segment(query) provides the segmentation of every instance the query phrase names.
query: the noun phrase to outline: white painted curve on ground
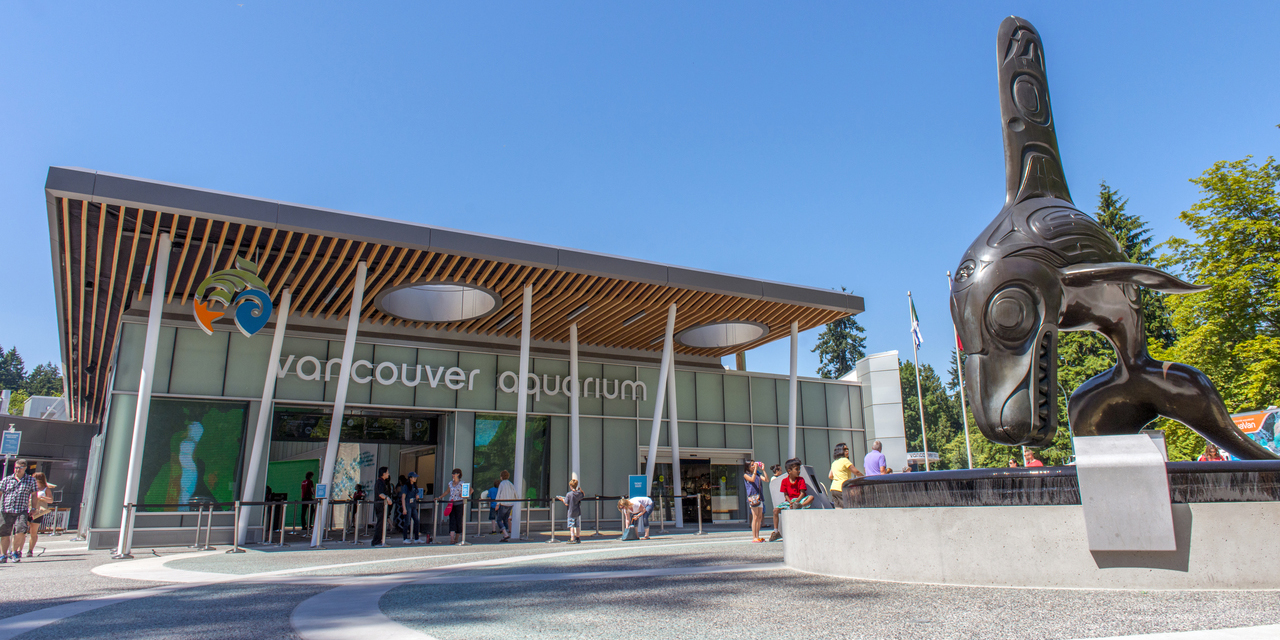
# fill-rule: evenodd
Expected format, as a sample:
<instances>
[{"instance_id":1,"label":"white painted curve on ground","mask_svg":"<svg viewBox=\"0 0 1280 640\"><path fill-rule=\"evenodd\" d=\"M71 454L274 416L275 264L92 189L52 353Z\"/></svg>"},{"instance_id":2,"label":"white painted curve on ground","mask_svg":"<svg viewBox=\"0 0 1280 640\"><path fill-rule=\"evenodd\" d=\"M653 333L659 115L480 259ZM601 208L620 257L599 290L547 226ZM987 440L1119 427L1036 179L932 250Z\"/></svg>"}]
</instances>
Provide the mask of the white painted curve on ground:
<instances>
[{"instance_id":1,"label":"white painted curve on ground","mask_svg":"<svg viewBox=\"0 0 1280 640\"><path fill-rule=\"evenodd\" d=\"M1240 640L1271 639L1280 638L1280 625L1267 625L1254 627L1178 632L1169 632L1124 636L1115 636L1103 638L1091 638L1087 640Z\"/></svg>"}]
</instances>

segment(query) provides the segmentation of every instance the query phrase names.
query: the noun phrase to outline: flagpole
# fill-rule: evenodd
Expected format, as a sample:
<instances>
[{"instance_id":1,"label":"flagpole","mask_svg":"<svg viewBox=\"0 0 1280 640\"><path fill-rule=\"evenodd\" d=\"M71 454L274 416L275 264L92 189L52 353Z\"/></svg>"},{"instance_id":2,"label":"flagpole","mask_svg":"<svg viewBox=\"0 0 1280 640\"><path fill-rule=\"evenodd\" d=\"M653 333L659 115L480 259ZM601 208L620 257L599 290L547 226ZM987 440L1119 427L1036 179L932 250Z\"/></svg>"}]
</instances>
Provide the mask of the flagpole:
<instances>
[{"instance_id":1,"label":"flagpole","mask_svg":"<svg viewBox=\"0 0 1280 640\"><path fill-rule=\"evenodd\" d=\"M925 425L924 409L922 395L919 365L918 364L918 348L917 337L919 336L918 323L910 291L908 291L909 307L909 311L912 319L913 331L912 339L913 347L913 359L916 375L917 388L920 417L922 432L922 445L926 472L931 470L928 456L927 435Z\"/></svg>"},{"instance_id":2,"label":"flagpole","mask_svg":"<svg viewBox=\"0 0 1280 640\"><path fill-rule=\"evenodd\" d=\"M966 444L966 449L969 469L973 469L972 454L968 428L963 375L963 362L961 358L961 346L958 334L958 330L953 319L953 331L956 343L955 348L960 398L960 406L964 428ZM951 276L951 272L947 271L948 287L950 290Z\"/></svg>"}]
</instances>

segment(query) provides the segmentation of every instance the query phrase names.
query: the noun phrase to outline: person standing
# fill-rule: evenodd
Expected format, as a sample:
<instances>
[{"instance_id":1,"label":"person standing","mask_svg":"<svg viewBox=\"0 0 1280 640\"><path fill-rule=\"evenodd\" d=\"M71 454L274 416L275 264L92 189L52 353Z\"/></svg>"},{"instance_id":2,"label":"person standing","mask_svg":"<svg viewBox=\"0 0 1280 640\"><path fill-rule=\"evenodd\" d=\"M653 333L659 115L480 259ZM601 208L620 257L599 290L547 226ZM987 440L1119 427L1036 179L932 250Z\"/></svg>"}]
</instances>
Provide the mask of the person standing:
<instances>
[{"instance_id":1,"label":"person standing","mask_svg":"<svg viewBox=\"0 0 1280 640\"><path fill-rule=\"evenodd\" d=\"M485 496L488 502L488 519L491 525L491 534L496 534L499 532L497 520L497 503L496 501L498 490L501 480L495 480L492 487L485 492Z\"/></svg>"},{"instance_id":2,"label":"person standing","mask_svg":"<svg viewBox=\"0 0 1280 640\"><path fill-rule=\"evenodd\" d=\"M34 478L25 474L28 464L25 459L19 459L14 463L13 474L0 481L0 542L0 563L8 562L11 557L14 562L20 562L22 557L21 550L24 544L29 523L28 518L32 496L37 490L37 484ZM10 556L11 541L13 545L12 556Z\"/></svg>"},{"instance_id":3,"label":"person standing","mask_svg":"<svg viewBox=\"0 0 1280 640\"><path fill-rule=\"evenodd\" d=\"M765 541L760 535L763 518L763 483L765 478L764 463L757 461L747 461L743 476L745 484L745 492L750 513L753 543L760 543Z\"/></svg>"},{"instance_id":4,"label":"person standing","mask_svg":"<svg viewBox=\"0 0 1280 640\"><path fill-rule=\"evenodd\" d=\"M452 478L448 485L448 491L440 495L441 499L448 498L446 509L449 520L450 544L456 544L462 531L464 502L469 496L465 495L463 486L461 469L456 468L452 470Z\"/></svg>"},{"instance_id":5,"label":"person standing","mask_svg":"<svg viewBox=\"0 0 1280 640\"><path fill-rule=\"evenodd\" d=\"M315 505L311 504L302 504L299 511L301 522L302 536L310 536L309 523L314 523ZM305 502L310 501L315 499L315 491L314 472L308 471L305 475L304 479L301 484L301 501Z\"/></svg>"},{"instance_id":6,"label":"person standing","mask_svg":"<svg viewBox=\"0 0 1280 640\"><path fill-rule=\"evenodd\" d=\"M890 473L886 459L882 452L882 446L881 441L877 440L872 443L872 450L868 452L864 459L865 476L871 476L882 475Z\"/></svg>"},{"instance_id":7,"label":"person standing","mask_svg":"<svg viewBox=\"0 0 1280 640\"><path fill-rule=\"evenodd\" d=\"M584 492L579 489L579 483L577 479L570 479L569 484L569 492L558 499L566 505L567 517L567 524L570 534L569 543L580 544L581 501L585 496Z\"/></svg>"},{"instance_id":8,"label":"person standing","mask_svg":"<svg viewBox=\"0 0 1280 640\"><path fill-rule=\"evenodd\" d=\"M511 534L511 516L517 494L515 487L510 481L510 473L504 469L500 474L500 481L495 498L498 500L497 521L503 535L501 542L509 542Z\"/></svg>"},{"instance_id":9,"label":"person standing","mask_svg":"<svg viewBox=\"0 0 1280 640\"><path fill-rule=\"evenodd\" d=\"M836 447L833 454L834 458L829 474L829 479L831 480L830 491L834 508L843 508L843 486L844 482L854 477L859 477L863 475L848 458L848 446L844 443L839 443Z\"/></svg>"},{"instance_id":10,"label":"person standing","mask_svg":"<svg viewBox=\"0 0 1280 640\"><path fill-rule=\"evenodd\" d=\"M1207 443L1203 454L1198 459L1198 461L1225 461L1225 458L1221 454L1217 446L1212 443Z\"/></svg>"},{"instance_id":11,"label":"person standing","mask_svg":"<svg viewBox=\"0 0 1280 640\"><path fill-rule=\"evenodd\" d=\"M376 520L374 535L371 546L375 548L386 546L385 539L385 532L387 508L392 504L392 491L389 479L389 469L385 466L379 468L379 473L374 490L374 508Z\"/></svg>"},{"instance_id":12,"label":"person standing","mask_svg":"<svg viewBox=\"0 0 1280 640\"><path fill-rule=\"evenodd\" d=\"M1043 467L1044 465L1042 461L1038 457L1034 451L1028 448L1024 452L1025 467L1031 468L1032 467Z\"/></svg>"},{"instance_id":13,"label":"person standing","mask_svg":"<svg viewBox=\"0 0 1280 640\"><path fill-rule=\"evenodd\" d=\"M33 551L37 544L40 528L53 515L48 512L54 501L53 490L57 486L48 483L45 474L41 472L37 472L31 475L37 485L37 491L31 496L30 514L28 518L29 528L28 549L25 557L33 557ZM21 552L20 547L16 551Z\"/></svg>"},{"instance_id":14,"label":"person standing","mask_svg":"<svg viewBox=\"0 0 1280 640\"><path fill-rule=\"evenodd\" d=\"M399 499L401 509L404 515L403 540L404 544L422 543L420 529L421 525L418 507L418 489L416 485L419 475L415 472L411 472L407 477L407 482L405 486L401 487Z\"/></svg>"}]
</instances>

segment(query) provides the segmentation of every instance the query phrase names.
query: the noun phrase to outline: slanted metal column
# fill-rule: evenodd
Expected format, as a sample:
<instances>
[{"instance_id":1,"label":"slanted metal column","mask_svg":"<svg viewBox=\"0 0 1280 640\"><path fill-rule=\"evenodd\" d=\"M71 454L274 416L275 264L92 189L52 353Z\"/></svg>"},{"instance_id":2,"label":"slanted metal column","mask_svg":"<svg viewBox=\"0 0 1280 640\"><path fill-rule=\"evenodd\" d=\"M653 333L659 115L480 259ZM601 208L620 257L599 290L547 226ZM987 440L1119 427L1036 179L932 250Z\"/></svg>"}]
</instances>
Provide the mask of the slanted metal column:
<instances>
[{"instance_id":1,"label":"slanted metal column","mask_svg":"<svg viewBox=\"0 0 1280 640\"><path fill-rule=\"evenodd\" d=\"M798 366L798 321L792 321L790 327L790 368L789 391L788 424L788 459L796 458L797 432L798 384L797 372Z\"/></svg>"},{"instance_id":2,"label":"slanted metal column","mask_svg":"<svg viewBox=\"0 0 1280 640\"><path fill-rule=\"evenodd\" d=\"M570 381L567 390L570 400L570 418L571 478L581 481L580 472L580 431L579 408L579 388L578 377L579 373L578 350L578 331L577 322L570 325Z\"/></svg>"},{"instance_id":3,"label":"slanted metal column","mask_svg":"<svg viewBox=\"0 0 1280 640\"><path fill-rule=\"evenodd\" d=\"M358 325L361 317L367 273L366 263L362 261L357 266L356 276L344 342L338 384L336 389L333 412L320 484L326 485L326 493L314 517L311 547L318 547L321 543L322 533L327 526L327 513L332 494L332 483L351 372Z\"/></svg>"},{"instance_id":4,"label":"slanted metal column","mask_svg":"<svg viewBox=\"0 0 1280 640\"><path fill-rule=\"evenodd\" d=\"M258 482L267 435L271 422L272 405L279 366L279 359L285 334L291 301L291 290L286 287L283 291L275 325L269 359L249 463L245 476L245 482L241 500L246 503L261 500L257 496ZM245 545L250 518L241 516L235 533L237 544Z\"/></svg>"},{"instance_id":5,"label":"slanted metal column","mask_svg":"<svg viewBox=\"0 0 1280 640\"><path fill-rule=\"evenodd\" d=\"M669 307L658 379L657 390L654 407L649 448L645 471L646 479L646 492L652 484L657 454L661 416L665 400L667 384L665 384L670 372L672 360L673 336L677 307L673 302Z\"/></svg>"},{"instance_id":6,"label":"slanted metal column","mask_svg":"<svg viewBox=\"0 0 1280 640\"><path fill-rule=\"evenodd\" d=\"M675 528L683 528L682 502L678 499L682 494L679 439L679 428L677 410L678 403L677 397L675 367L671 366L668 370L667 382L668 392L668 415L670 432L669 437L671 447L673 494L673 503L675 514Z\"/></svg>"},{"instance_id":7,"label":"slanted metal column","mask_svg":"<svg viewBox=\"0 0 1280 640\"><path fill-rule=\"evenodd\" d=\"M159 237L157 254L152 274L152 283L142 364L139 382L132 441L124 495L124 504L137 504L141 468L158 347L158 343L171 247L171 238L166 232ZM117 556L130 557L134 519L134 510L123 506Z\"/></svg>"},{"instance_id":8,"label":"slanted metal column","mask_svg":"<svg viewBox=\"0 0 1280 640\"><path fill-rule=\"evenodd\" d=\"M530 365L529 360L532 290L532 285L526 285L524 289L522 310L519 367L519 377L517 395L517 429L516 433L514 473L513 481L517 491L517 498L521 499L525 498L524 478L524 455L526 439L526 427L528 396L528 383ZM512 513L512 530L518 538L523 511L527 503L517 501ZM538 382L535 378L534 383L536 389Z\"/></svg>"}]
</instances>

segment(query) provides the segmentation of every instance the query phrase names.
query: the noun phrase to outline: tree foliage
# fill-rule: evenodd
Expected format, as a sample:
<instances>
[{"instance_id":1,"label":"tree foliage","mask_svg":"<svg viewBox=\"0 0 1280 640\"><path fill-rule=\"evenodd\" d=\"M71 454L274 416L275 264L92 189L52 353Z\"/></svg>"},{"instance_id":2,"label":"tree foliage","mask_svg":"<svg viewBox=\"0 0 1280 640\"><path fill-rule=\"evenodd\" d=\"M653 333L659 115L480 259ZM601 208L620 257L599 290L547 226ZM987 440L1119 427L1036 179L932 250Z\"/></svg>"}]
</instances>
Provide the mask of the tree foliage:
<instances>
[{"instance_id":1,"label":"tree foliage","mask_svg":"<svg viewBox=\"0 0 1280 640\"><path fill-rule=\"evenodd\" d=\"M924 401L925 417L930 452L938 452L942 459L932 468L966 468L963 449L963 435L958 403L946 392L941 379L930 365L924 364L920 370L921 392ZM916 373L913 363L899 360L904 422L907 439L907 451L922 451L924 444L921 435L920 403L916 385ZM959 460L949 459L947 445L954 440L957 433L961 442L961 456Z\"/></svg>"},{"instance_id":2,"label":"tree foliage","mask_svg":"<svg viewBox=\"0 0 1280 640\"><path fill-rule=\"evenodd\" d=\"M32 396L61 396L63 391L63 380L58 366L52 362L38 365L28 373L23 359L14 346L6 351L0 346L0 389L12 391L9 410L11 414L21 414L25 401Z\"/></svg>"},{"instance_id":3,"label":"tree foliage","mask_svg":"<svg viewBox=\"0 0 1280 640\"><path fill-rule=\"evenodd\" d=\"M834 379L839 378L853 370L857 361L865 357L865 337L864 330L852 315L826 325L812 351L819 353L819 363L818 374L823 378ZM840 290L845 291L843 286Z\"/></svg>"}]
</instances>

